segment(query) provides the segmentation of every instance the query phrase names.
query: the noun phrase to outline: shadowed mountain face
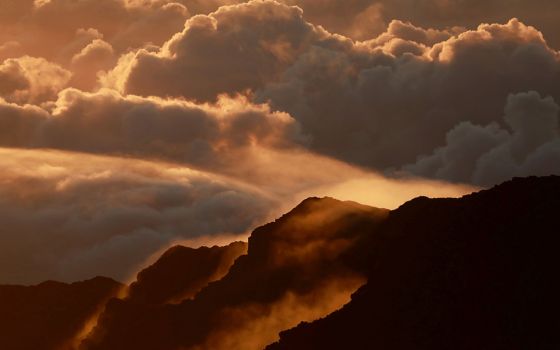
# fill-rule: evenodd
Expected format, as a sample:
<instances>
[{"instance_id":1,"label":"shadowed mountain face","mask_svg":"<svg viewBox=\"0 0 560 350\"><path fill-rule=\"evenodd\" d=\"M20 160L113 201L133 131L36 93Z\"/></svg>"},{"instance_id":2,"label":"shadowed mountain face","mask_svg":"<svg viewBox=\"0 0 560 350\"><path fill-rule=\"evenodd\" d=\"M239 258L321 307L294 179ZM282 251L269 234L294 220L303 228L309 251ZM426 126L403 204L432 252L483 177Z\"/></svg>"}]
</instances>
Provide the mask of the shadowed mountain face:
<instances>
[{"instance_id":1,"label":"shadowed mountain face","mask_svg":"<svg viewBox=\"0 0 560 350\"><path fill-rule=\"evenodd\" d=\"M558 212L560 205L560 177L517 179L491 189L457 199L416 198L392 212L328 198L310 198L276 221L256 229L247 244L235 242L226 247L198 248L173 247L155 263L139 273L126 298L107 299L123 287L111 280L101 278L69 285L49 281L34 287L0 286L0 349L32 349L61 350L60 346L77 337L86 320L94 319L94 329L81 338L80 349L236 350L363 349L403 350L418 349L499 350L560 349L560 304Z\"/></svg>"},{"instance_id":2,"label":"shadowed mountain face","mask_svg":"<svg viewBox=\"0 0 560 350\"><path fill-rule=\"evenodd\" d=\"M178 302L192 297L210 282L220 279L226 274L233 263L240 256L247 253L247 244L242 242L235 242L225 247L203 247L196 249L180 246L175 246L164 253L158 261L138 274L136 282L131 284L127 300L133 303L148 304L162 304Z\"/></svg>"},{"instance_id":3,"label":"shadowed mountain face","mask_svg":"<svg viewBox=\"0 0 560 350\"><path fill-rule=\"evenodd\" d=\"M352 302L324 319L282 333L280 342L267 348L268 350L329 349L494 349L560 349L560 297L560 282L558 278L560 237L558 215L560 207L560 177L516 179L492 189L458 199L438 199L418 198L393 211L369 244L370 250L369 282L353 295Z\"/></svg>"},{"instance_id":4,"label":"shadowed mountain face","mask_svg":"<svg viewBox=\"0 0 560 350\"><path fill-rule=\"evenodd\" d=\"M45 282L39 285L27 287L19 286L0 286L0 348L8 350L58 349L78 332L92 314L110 297L117 294L122 285L110 279L98 277L91 280L69 284L54 282Z\"/></svg>"},{"instance_id":5,"label":"shadowed mountain face","mask_svg":"<svg viewBox=\"0 0 560 350\"><path fill-rule=\"evenodd\" d=\"M230 349L260 349L277 339L279 331L295 326L302 320L312 320L324 316L340 307L349 300L349 295L365 282L365 260L356 257L362 242L375 231L380 222L388 215L388 211L369 207L350 202L341 202L330 198L322 199L313 198L305 201L291 212L274 222L256 229L249 240L248 254L237 259L227 275L203 289L193 299L177 304L154 305L138 301L133 285L132 300L113 300L109 302L94 331L82 345L83 349ZM139 281L144 280L148 273L140 273Z\"/></svg>"}]
</instances>

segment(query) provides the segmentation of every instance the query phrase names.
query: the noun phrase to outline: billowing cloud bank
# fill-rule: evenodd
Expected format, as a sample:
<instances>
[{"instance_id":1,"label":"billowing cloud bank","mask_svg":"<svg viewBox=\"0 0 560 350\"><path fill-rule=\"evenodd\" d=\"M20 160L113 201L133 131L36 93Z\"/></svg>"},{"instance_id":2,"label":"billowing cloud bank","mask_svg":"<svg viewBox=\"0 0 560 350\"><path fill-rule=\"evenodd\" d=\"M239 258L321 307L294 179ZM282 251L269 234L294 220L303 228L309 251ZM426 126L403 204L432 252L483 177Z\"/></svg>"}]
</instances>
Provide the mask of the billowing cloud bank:
<instances>
[{"instance_id":1,"label":"billowing cloud bank","mask_svg":"<svg viewBox=\"0 0 560 350\"><path fill-rule=\"evenodd\" d=\"M3 171L0 177L0 217L3 224L0 230L1 279L15 283L38 282L45 278L75 280L98 274L110 275L126 281L152 252L177 241L208 235L240 235L268 216L268 211L276 205L274 201L258 191L225 179L174 165L136 160L92 156L50 151L15 151L8 149L0 149L0 161Z\"/></svg>"},{"instance_id":2,"label":"billowing cloud bank","mask_svg":"<svg viewBox=\"0 0 560 350\"><path fill-rule=\"evenodd\" d=\"M150 254L173 241L224 234L241 234L310 195L329 195L392 208L416 195L457 196L477 186L488 186L515 176L560 174L559 108L560 100L560 39L554 25L560 6L546 1L435 1L335 0L269 0L175 0L60 0L22 1L0 0L0 143L3 167L0 214L8 224L0 234L4 270L0 270L0 282L33 282L48 278L70 280L104 274L122 279ZM156 199L138 204L135 189L167 203L162 208ZM77 183L76 187L60 187L63 182Z\"/></svg>"},{"instance_id":3,"label":"billowing cloud bank","mask_svg":"<svg viewBox=\"0 0 560 350\"><path fill-rule=\"evenodd\" d=\"M405 169L418 174L432 177L450 179L457 181L476 183L482 185L489 185L509 179L513 175L519 176L560 174L560 134L558 113L560 108L551 97L541 98L536 91L509 96L505 112L504 121L508 129L502 128L497 122L485 126L475 125L470 122L462 122L447 133L445 146L437 149L430 156L422 157L413 165L406 166Z\"/></svg>"},{"instance_id":4,"label":"billowing cloud bank","mask_svg":"<svg viewBox=\"0 0 560 350\"><path fill-rule=\"evenodd\" d=\"M504 102L509 94L533 90L559 100L560 57L557 51L549 47L538 30L514 19L505 24L482 24L476 30L462 31L456 28L442 31L422 29L408 23L393 21L384 33L374 39L356 43L306 22L300 9L281 5L272 1L255 1L248 4L223 8L208 16L196 16L186 22L185 29L156 51L141 50L123 57L115 69L102 77L105 84L124 93L182 97L204 101L213 101L221 94L235 94L245 91L256 101L269 103L273 109L287 112L300 124L302 132L310 137L309 147L317 152L376 169L397 168L412 161L443 143L446 132L461 121L487 124L501 119ZM227 56L227 63L217 58Z\"/></svg>"}]
</instances>

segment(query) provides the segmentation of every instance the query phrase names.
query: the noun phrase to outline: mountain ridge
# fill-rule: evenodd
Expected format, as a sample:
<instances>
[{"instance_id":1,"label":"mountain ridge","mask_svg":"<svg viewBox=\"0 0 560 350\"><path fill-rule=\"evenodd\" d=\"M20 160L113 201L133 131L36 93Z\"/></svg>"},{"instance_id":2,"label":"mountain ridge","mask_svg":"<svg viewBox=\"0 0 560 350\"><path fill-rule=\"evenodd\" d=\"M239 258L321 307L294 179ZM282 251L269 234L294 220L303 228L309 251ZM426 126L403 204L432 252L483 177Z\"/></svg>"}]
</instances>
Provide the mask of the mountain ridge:
<instances>
[{"instance_id":1,"label":"mountain ridge","mask_svg":"<svg viewBox=\"0 0 560 350\"><path fill-rule=\"evenodd\" d=\"M35 298L32 308L54 310L63 304L82 312L78 320L59 312L38 313L34 329L15 322L9 336L0 334L0 347L18 350L31 349L60 350L57 346L103 303L93 328L76 348L82 350L146 349L239 350L359 349L382 348L387 350L424 349L509 349L556 349L560 344L556 338L560 325L555 316L560 312L560 301L556 301L560 286L554 277L559 263L556 252L560 239L556 237L557 213L560 206L560 176L519 178L460 198L416 198L391 211L335 199L311 197L274 221L256 228L247 243L234 242L227 246L192 248L177 246L168 249L155 263L140 271L124 297L115 294L123 285L102 277L89 280L88 290L81 290L73 300L77 303L94 290L98 292L88 308L64 300ZM85 284L47 281L35 287L0 286L0 310L12 297L5 291L71 289ZM51 314L65 331L46 335L41 327ZM0 325L10 322L10 313L0 313ZM32 313L21 312L20 320L33 320ZM29 310L12 302L15 312ZM37 339L50 336L50 342L39 343ZM101 284L114 287L101 290Z\"/></svg>"}]
</instances>

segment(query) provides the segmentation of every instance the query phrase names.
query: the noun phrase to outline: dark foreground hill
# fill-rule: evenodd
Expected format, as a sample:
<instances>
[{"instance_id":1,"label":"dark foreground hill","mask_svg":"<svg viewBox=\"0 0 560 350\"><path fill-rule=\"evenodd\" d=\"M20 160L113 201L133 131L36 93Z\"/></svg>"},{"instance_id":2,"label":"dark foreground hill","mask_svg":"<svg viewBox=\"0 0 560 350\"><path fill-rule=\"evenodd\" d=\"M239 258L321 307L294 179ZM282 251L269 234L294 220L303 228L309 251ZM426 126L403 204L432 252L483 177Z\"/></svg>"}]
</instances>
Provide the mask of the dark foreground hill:
<instances>
[{"instance_id":1,"label":"dark foreground hill","mask_svg":"<svg viewBox=\"0 0 560 350\"><path fill-rule=\"evenodd\" d=\"M72 350L78 348L82 337L86 337L88 322L95 322L99 313L103 311L107 302L113 298L120 297L131 303L142 305L155 305L190 298L209 283L224 276L237 257L246 253L248 244L241 242L236 242L224 247L203 247L196 249L179 246L175 246L167 251L153 264L140 272L135 282L128 287L107 278L98 277L91 280L69 284L50 281L36 286L0 286L0 349L13 350Z\"/></svg>"},{"instance_id":2,"label":"dark foreground hill","mask_svg":"<svg viewBox=\"0 0 560 350\"><path fill-rule=\"evenodd\" d=\"M74 344L76 349L232 350L375 349L391 350L430 349L485 350L560 349L560 284L558 274L560 267L560 177L517 179L491 189L457 199L416 198L392 212L328 198L310 198L279 219L253 231L248 243L233 243L229 246L194 249L182 247L172 248L151 266L140 272L125 297L114 297L122 285L102 278L70 285L49 282L35 287L0 287L0 349L29 349L62 350L59 344ZM92 329L76 339L76 334L88 319L93 319Z\"/></svg>"},{"instance_id":3,"label":"dark foreground hill","mask_svg":"<svg viewBox=\"0 0 560 350\"><path fill-rule=\"evenodd\" d=\"M185 299L180 303L149 304L142 301L113 299L107 305L96 328L82 344L82 349L174 349L250 350L263 348L277 338L280 331L294 326L303 320L313 320L326 315L339 308L349 300L350 294L365 282L366 265L361 252L364 241L388 215L388 211L369 207L350 202L343 202L328 198L322 199L312 198L305 201L293 210L276 221L256 229L249 238L248 253L238 258L229 271L223 278L208 285L192 298Z\"/></svg>"},{"instance_id":4,"label":"dark foreground hill","mask_svg":"<svg viewBox=\"0 0 560 350\"><path fill-rule=\"evenodd\" d=\"M110 297L117 294L122 285L110 279L98 277L91 280L69 284L49 281L36 286L0 286L0 349L13 350L50 349L58 349L63 347L73 336L77 334L92 314Z\"/></svg>"},{"instance_id":5,"label":"dark foreground hill","mask_svg":"<svg viewBox=\"0 0 560 350\"><path fill-rule=\"evenodd\" d=\"M560 349L560 177L517 179L492 189L457 199L438 199L418 198L393 211L370 243L371 259L368 276L369 282L354 295L352 302L340 310L319 321L303 324L292 330L282 333L280 342L267 348L268 350L331 349L426 349L487 350L544 349Z\"/></svg>"}]
</instances>

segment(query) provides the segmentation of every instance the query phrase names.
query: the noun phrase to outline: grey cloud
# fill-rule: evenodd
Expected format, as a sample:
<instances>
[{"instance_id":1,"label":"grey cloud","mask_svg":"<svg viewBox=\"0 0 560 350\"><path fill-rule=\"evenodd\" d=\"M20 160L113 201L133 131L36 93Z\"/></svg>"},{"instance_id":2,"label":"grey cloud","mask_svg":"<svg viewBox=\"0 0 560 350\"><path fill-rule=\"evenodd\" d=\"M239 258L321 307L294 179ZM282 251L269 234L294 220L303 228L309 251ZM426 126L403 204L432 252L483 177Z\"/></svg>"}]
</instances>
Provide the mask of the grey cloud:
<instances>
[{"instance_id":1,"label":"grey cloud","mask_svg":"<svg viewBox=\"0 0 560 350\"><path fill-rule=\"evenodd\" d=\"M418 154L427 153L443 142L447 131L462 121L478 124L486 124L499 120L504 100L510 92L533 90L560 99L560 90L556 83L559 78L560 66L558 53L548 47L538 31L515 20L503 25L482 25L475 31L468 31L430 46L396 37L393 32L391 41L382 40L360 43L349 49L340 50L315 46L300 56L279 81L268 84L256 93L256 101L269 101L273 108L288 112L301 124L303 132L313 137L312 150L348 161L380 169L398 167L414 160ZM396 40L401 42L396 46L386 46Z\"/></svg>"},{"instance_id":2,"label":"grey cloud","mask_svg":"<svg viewBox=\"0 0 560 350\"><path fill-rule=\"evenodd\" d=\"M151 254L178 240L222 234L242 234L267 217L277 204L272 200L251 189L221 178L174 165L46 151L28 151L0 149L3 172L0 176L0 258L0 281L12 283L37 283L46 279L70 281L85 279L100 274L124 280Z\"/></svg>"},{"instance_id":3,"label":"grey cloud","mask_svg":"<svg viewBox=\"0 0 560 350\"><path fill-rule=\"evenodd\" d=\"M278 148L292 147L301 137L297 123L285 113L273 112L265 105L254 105L242 98L234 99L223 99L215 105L197 105L186 101L136 97L132 96L124 97L112 90L103 90L97 93L86 93L73 89L60 92L60 98L50 107L54 110L50 113L39 108L0 103L5 112L0 115L0 124L6 126L0 134L0 145L16 147L46 147L104 154L115 154L171 160L211 168L237 161L240 151L256 146Z\"/></svg>"},{"instance_id":4,"label":"grey cloud","mask_svg":"<svg viewBox=\"0 0 560 350\"><path fill-rule=\"evenodd\" d=\"M301 9L294 7L289 7L270 0L266 1L252 1L246 4L225 7L212 14L195 16L187 21L184 31L176 35L156 53L141 50L129 60L121 63L131 66L124 86L115 86L125 93L165 96L182 96L198 100L213 100L220 93L236 94L248 90L253 90L276 78L281 72L295 60L298 54L306 49L310 43L325 35L303 19ZM121 73L118 67L113 74Z\"/></svg>"},{"instance_id":5,"label":"grey cloud","mask_svg":"<svg viewBox=\"0 0 560 350\"><path fill-rule=\"evenodd\" d=\"M505 24L484 24L473 30L454 28L442 30L424 29L402 21L392 21L386 31L374 39L362 42L353 42L341 36L331 34L305 21L300 10L271 1L254 1L244 4L226 7L208 16L197 16L188 21L185 30L171 39L157 52L140 51L123 57L117 67L104 78L105 84L126 93L135 93L143 95L180 96L188 99L213 100L221 93L245 93L256 102L267 102L276 110L288 112L300 125L312 151L379 170L390 170L413 162L419 154L426 154L442 143L448 130L461 122L486 125L499 120L503 100L512 92L533 90L560 99L557 81L560 77L560 54L549 47L539 31L514 18Z\"/></svg>"},{"instance_id":6,"label":"grey cloud","mask_svg":"<svg viewBox=\"0 0 560 350\"><path fill-rule=\"evenodd\" d=\"M560 172L560 140L558 112L560 108L551 97L541 98L537 92L527 92L508 96L504 119L508 129L492 124L485 127L462 122L448 133L446 145L435 150L432 155L420 158L415 164L404 167L406 171L423 176L462 182L469 182L481 185L489 185L507 180L513 176L544 175L554 174Z\"/></svg>"}]
</instances>

